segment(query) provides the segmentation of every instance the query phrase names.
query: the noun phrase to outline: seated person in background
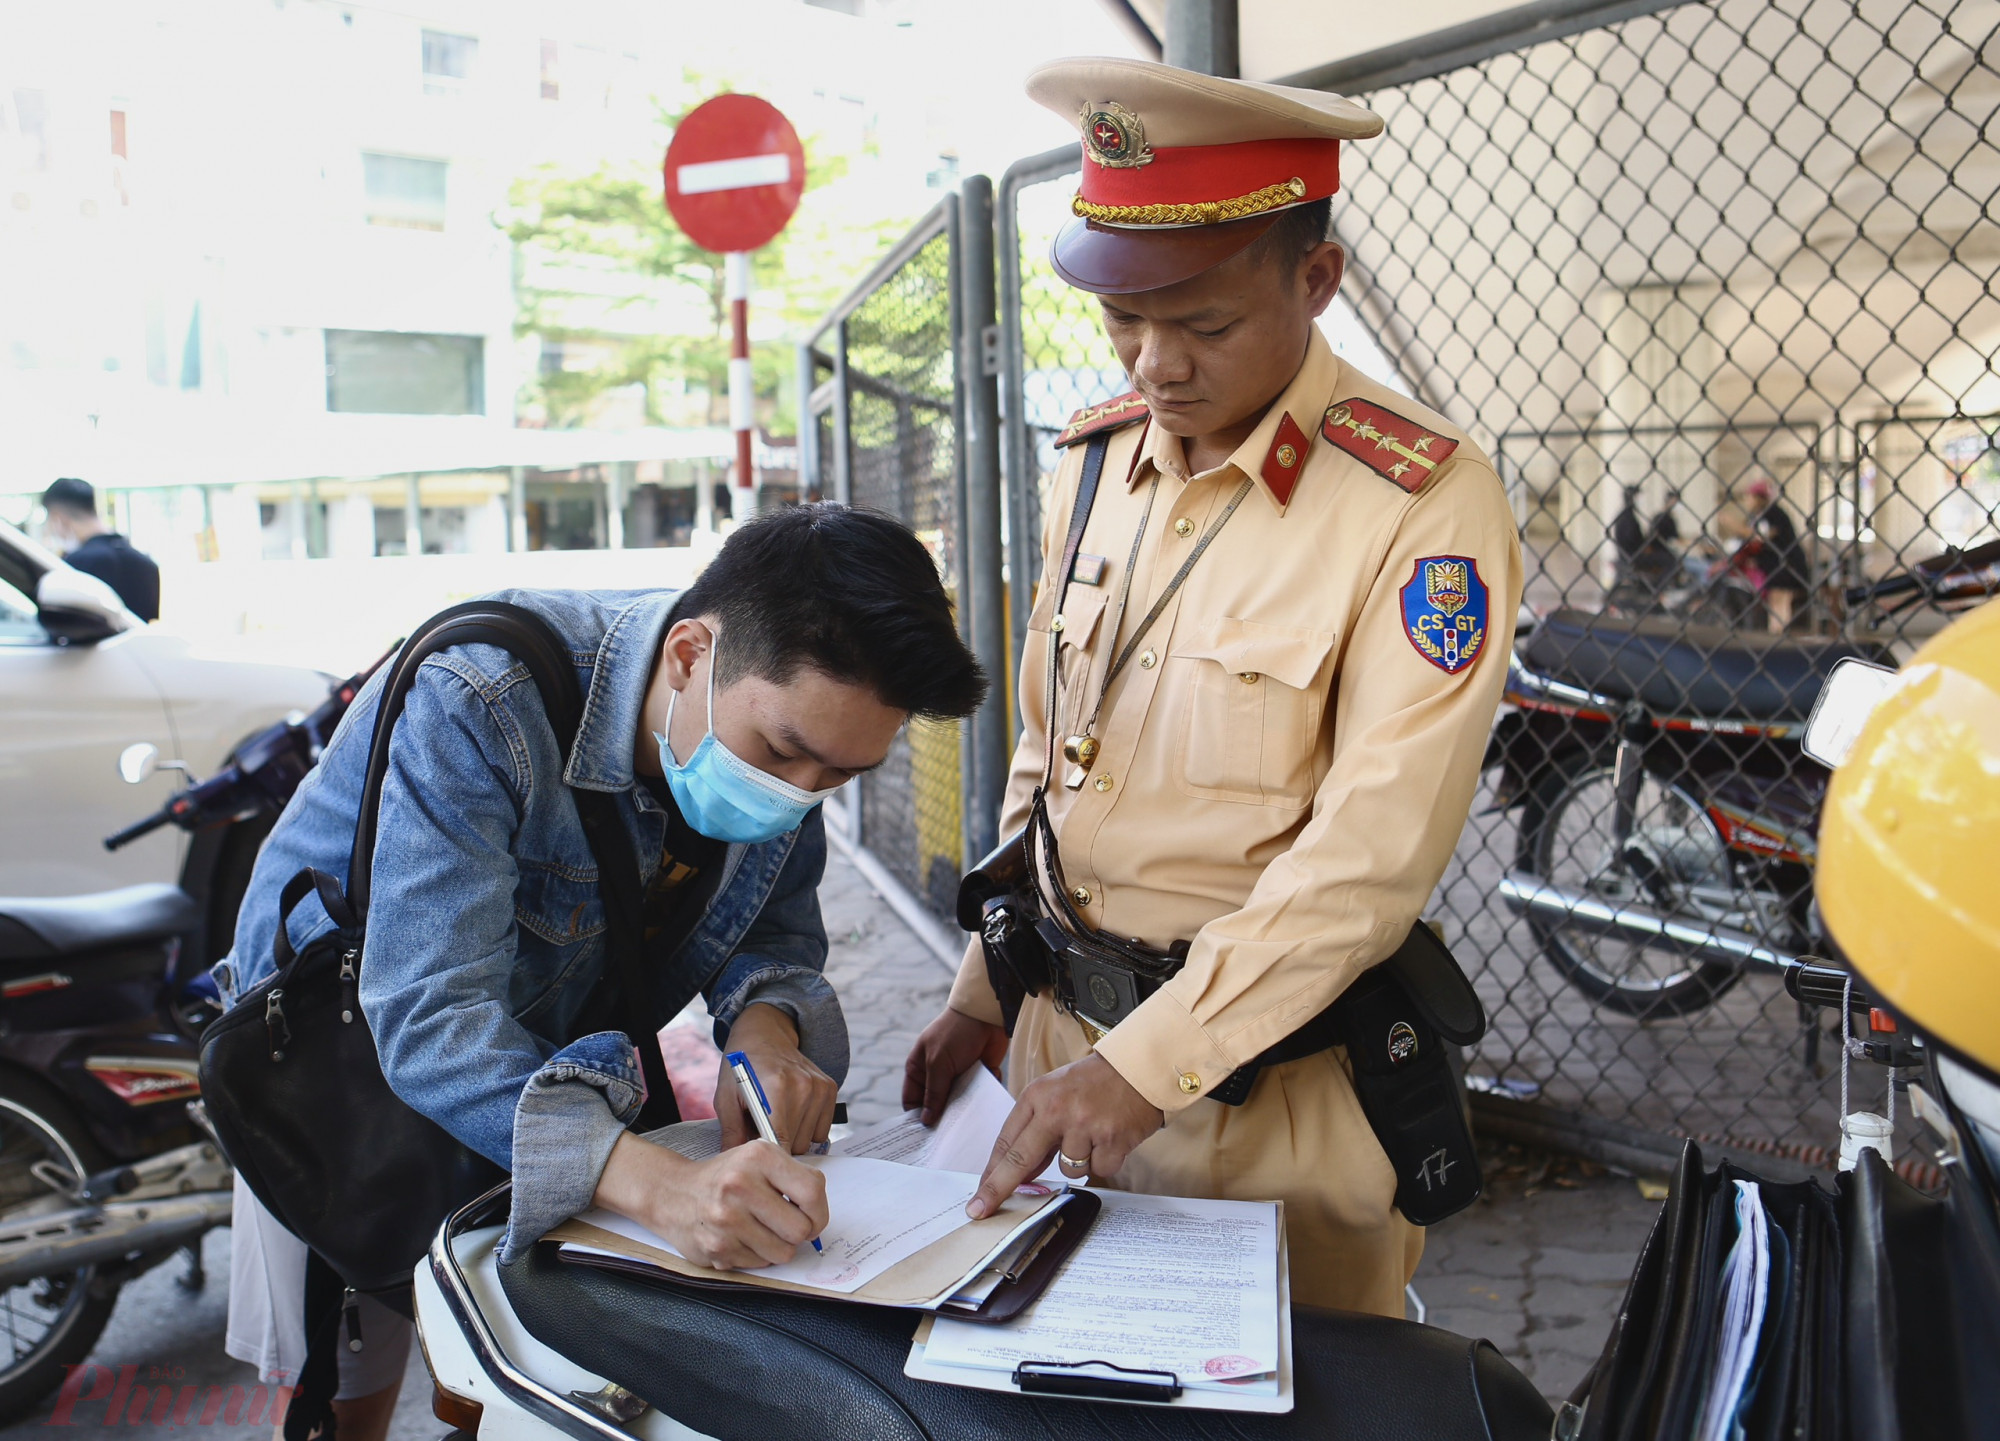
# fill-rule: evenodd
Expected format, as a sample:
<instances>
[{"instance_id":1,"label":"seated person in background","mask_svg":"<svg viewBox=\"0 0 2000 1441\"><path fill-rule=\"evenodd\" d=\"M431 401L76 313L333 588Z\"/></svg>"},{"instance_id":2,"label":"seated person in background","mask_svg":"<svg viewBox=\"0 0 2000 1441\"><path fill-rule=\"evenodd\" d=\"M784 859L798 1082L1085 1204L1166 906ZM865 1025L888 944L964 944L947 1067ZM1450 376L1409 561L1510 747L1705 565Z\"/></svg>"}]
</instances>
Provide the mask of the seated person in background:
<instances>
[{"instance_id":1,"label":"seated person in background","mask_svg":"<svg viewBox=\"0 0 2000 1441\"><path fill-rule=\"evenodd\" d=\"M613 792L642 867L649 1025L657 1029L701 993L721 1045L749 1053L770 1098L777 1133L794 1155L826 1138L849 1047L840 1005L820 973L828 950L817 898L827 844L817 803L849 779L880 764L910 716L964 717L977 707L987 683L960 638L932 556L895 520L834 504L782 509L741 527L687 592L503 592L549 621L574 652L586 704L566 773L534 683L508 652L481 644L449 648L424 661L397 729L381 803L368 932L396 943L368 949L359 994L388 1081L403 1100L514 1176L507 1260L563 1219L596 1203L638 1220L703 1264L756 1267L786 1258L827 1223L820 1175L754 1135L731 1085L717 1087L725 1151L694 1163L626 1131L644 1099L640 1067L599 983L606 961L596 865L567 785ZM385 667L362 693L263 846L218 983L231 1002L270 973L280 888L307 865L345 876ZM303 1362L304 1247L237 1186L228 1352L293 1380ZM407 1360L410 1322L362 1296L362 1350L339 1349L338 1436L363 1441L384 1436ZM333 924L308 900L290 925L299 949Z\"/></svg>"}]
</instances>

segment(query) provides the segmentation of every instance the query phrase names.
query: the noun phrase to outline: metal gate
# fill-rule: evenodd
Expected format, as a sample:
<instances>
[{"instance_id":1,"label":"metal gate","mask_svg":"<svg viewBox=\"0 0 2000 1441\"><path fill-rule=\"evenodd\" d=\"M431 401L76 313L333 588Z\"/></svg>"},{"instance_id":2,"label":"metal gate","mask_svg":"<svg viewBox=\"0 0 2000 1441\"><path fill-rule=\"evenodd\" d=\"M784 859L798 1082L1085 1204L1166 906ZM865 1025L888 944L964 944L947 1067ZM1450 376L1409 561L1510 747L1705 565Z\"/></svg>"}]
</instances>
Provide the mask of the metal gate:
<instances>
[{"instance_id":1,"label":"metal gate","mask_svg":"<svg viewBox=\"0 0 2000 1441\"><path fill-rule=\"evenodd\" d=\"M1003 669L995 390L988 355L993 303L990 187L974 176L962 194L946 197L829 313L799 351L802 489L816 496L885 512L906 522L930 551L958 611L961 633L993 669ZM844 811L850 840L866 847L921 903L949 917L967 858L990 848L992 819L1005 762L1002 689L996 676L995 696L969 725L916 720L898 737L884 765L854 781L857 797ZM970 240L961 219L971 210Z\"/></svg>"},{"instance_id":2,"label":"metal gate","mask_svg":"<svg viewBox=\"0 0 2000 1441\"><path fill-rule=\"evenodd\" d=\"M1654 1165L1675 1136L1700 1135L1774 1165L1822 1166L1837 1133L1837 1054L1764 964L1714 962L1724 940L1762 956L1808 949L1813 772L1768 691L1787 678L1799 644L1844 637L1903 658L1950 606L1850 601L1851 589L1949 551L2000 540L2000 376L1997 372L2000 158L1990 126L2000 105L1999 7L1987 0L1756 0L1588 5L1552 0L1470 27L1293 79L1347 94L1384 115L1384 136L1346 147L1334 231L1350 252L1344 311L1328 327L1346 357L1465 426L1501 469L1522 527L1535 629L1522 651L1558 690L1509 687L1540 728L1535 803L1501 810L1493 771L1430 911L1474 976L1494 1024L1470 1061L1486 1126L1633 1164ZM1063 288L1045 262L1047 239L1065 218L1077 157L1068 149L1018 164L1000 184L1001 353L1013 640L1028 614L1053 431L1074 408L1127 388L1087 298ZM1689 656L1706 657L1727 695L1692 707L1696 728L1654 732L1636 821L1605 851L1616 808L1609 775L1602 715L1559 640L1612 625L1651 635L1654 660L1623 677L1643 697ZM1686 775L1727 743L1701 716L1763 706L1770 733L1695 786ZM1586 914L1696 916L1709 947L1571 924ZM1502 878L1529 867L1570 903L1531 915L1498 897ZM1968 604L1996 587L1978 555L1934 570Z\"/></svg>"}]
</instances>

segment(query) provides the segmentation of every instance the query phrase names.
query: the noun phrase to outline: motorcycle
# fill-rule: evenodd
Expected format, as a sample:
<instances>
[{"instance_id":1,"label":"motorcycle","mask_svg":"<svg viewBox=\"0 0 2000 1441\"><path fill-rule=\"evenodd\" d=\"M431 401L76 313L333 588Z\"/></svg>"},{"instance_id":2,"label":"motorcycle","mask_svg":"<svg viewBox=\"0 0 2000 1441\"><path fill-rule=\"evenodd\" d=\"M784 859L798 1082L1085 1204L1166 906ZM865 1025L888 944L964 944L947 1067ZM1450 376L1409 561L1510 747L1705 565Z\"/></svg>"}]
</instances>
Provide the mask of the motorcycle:
<instances>
[{"instance_id":1,"label":"motorcycle","mask_svg":"<svg viewBox=\"0 0 2000 1441\"><path fill-rule=\"evenodd\" d=\"M1654 616L1635 618L1570 610L1553 611L1518 642L1483 767L1500 769L1493 810L1519 812L1516 855L1497 892L1527 922L1544 958L1572 987L1606 1009L1646 1020L1698 1013L1727 993L1749 969L1773 971L1824 948L1811 902L1817 826L1830 772L1801 752L1798 739L1829 672L1844 658L1894 665L1880 623L1918 604L1950 613L2000 593L2000 541L1968 552L1954 551L1843 594L1852 639L1780 637Z\"/></svg>"},{"instance_id":2,"label":"motorcycle","mask_svg":"<svg viewBox=\"0 0 2000 1441\"><path fill-rule=\"evenodd\" d=\"M63 899L0 899L0 1308L6 1312L10 1349L0 1353L0 1418L12 1418L34 1405L88 1354L108 1321L120 1287L183 1250L190 1254L186 1285L201 1286L201 1236L230 1219L232 1173L199 1113L195 1025L202 1011L189 969L199 967L200 907L177 886L146 885Z\"/></svg>"},{"instance_id":3,"label":"motorcycle","mask_svg":"<svg viewBox=\"0 0 2000 1441\"><path fill-rule=\"evenodd\" d=\"M0 897L0 1307L6 1315L12 1355L0 1351L0 1420L28 1410L88 1354L108 1321L121 1286L185 1250L190 1288L203 1284L200 1239L231 1216L233 1175L200 1110L197 1039L220 1010L220 998L206 971L209 919L195 898L177 886L156 884L56 899ZM241 745L221 772L178 791L160 810L104 840L112 851L169 823L198 834L277 815L302 780L378 663L337 685L314 712L275 724ZM155 747L141 743L120 756L121 776L135 784L161 767Z\"/></svg>"},{"instance_id":4,"label":"motorcycle","mask_svg":"<svg viewBox=\"0 0 2000 1441\"><path fill-rule=\"evenodd\" d=\"M737 1288L667 1286L565 1264L544 1245L503 1269L496 1260L509 1202L505 1184L446 1218L415 1278L415 1323L435 1388L433 1413L452 1429L446 1441L482 1436L527 1441L707 1441L710 1437L815 1438L827 1436L1008 1441L1021 1436L1203 1441L1297 1438L1338 1441L1391 1437L1447 1441L1544 1441L1554 1414L1536 1388L1489 1344L1411 1321L1302 1307L1293 1310L1294 1410L1281 1416L1005 1394L911 1379L902 1373L918 1313Z\"/></svg>"}]
</instances>

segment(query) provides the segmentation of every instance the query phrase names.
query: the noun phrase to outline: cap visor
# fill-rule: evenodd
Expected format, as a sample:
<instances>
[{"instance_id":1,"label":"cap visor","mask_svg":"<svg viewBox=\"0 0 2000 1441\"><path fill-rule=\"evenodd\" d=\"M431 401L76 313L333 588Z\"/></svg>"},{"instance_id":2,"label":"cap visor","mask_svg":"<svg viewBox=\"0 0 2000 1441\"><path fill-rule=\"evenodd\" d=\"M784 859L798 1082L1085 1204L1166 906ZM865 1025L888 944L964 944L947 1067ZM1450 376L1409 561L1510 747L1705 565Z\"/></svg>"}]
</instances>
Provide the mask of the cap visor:
<instances>
[{"instance_id":1,"label":"cap visor","mask_svg":"<svg viewBox=\"0 0 2000 1441\"><path fill-rule=\"evenodd\" d=\"M1073 287L1097 294L1128 294L1160 289L1188 280L1238 254L1269 230L1284 212L1279 212L1221 224L1178 228L1128 229L1079 219L1071 221L1059 233L1051 247L1051 261L1058 274Z\"/></svg>"}]
</instances>

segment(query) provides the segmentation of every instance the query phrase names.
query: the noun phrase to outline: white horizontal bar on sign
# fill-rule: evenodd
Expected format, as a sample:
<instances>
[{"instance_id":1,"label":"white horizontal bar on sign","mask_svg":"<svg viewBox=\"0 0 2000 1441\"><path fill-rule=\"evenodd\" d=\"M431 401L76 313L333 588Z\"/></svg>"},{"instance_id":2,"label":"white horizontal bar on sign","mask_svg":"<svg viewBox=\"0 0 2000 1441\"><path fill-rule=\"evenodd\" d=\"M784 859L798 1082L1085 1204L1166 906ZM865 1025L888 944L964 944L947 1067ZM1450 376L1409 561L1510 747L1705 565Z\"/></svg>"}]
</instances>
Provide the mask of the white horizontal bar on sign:
<instances>
[{"instance_id":1,"label":"white horizontal bar on sign","mask_svg":"<svg viewBox=\"0 0 2000 1441\"><path fill-rule=\"evenodd\" d=\"M684 195L707 193L787 183L791 177L791 161L789 155L780 153L744 157L685 165L678 168L677 181L679 192Z\"/></svg>"}]
</instances>

